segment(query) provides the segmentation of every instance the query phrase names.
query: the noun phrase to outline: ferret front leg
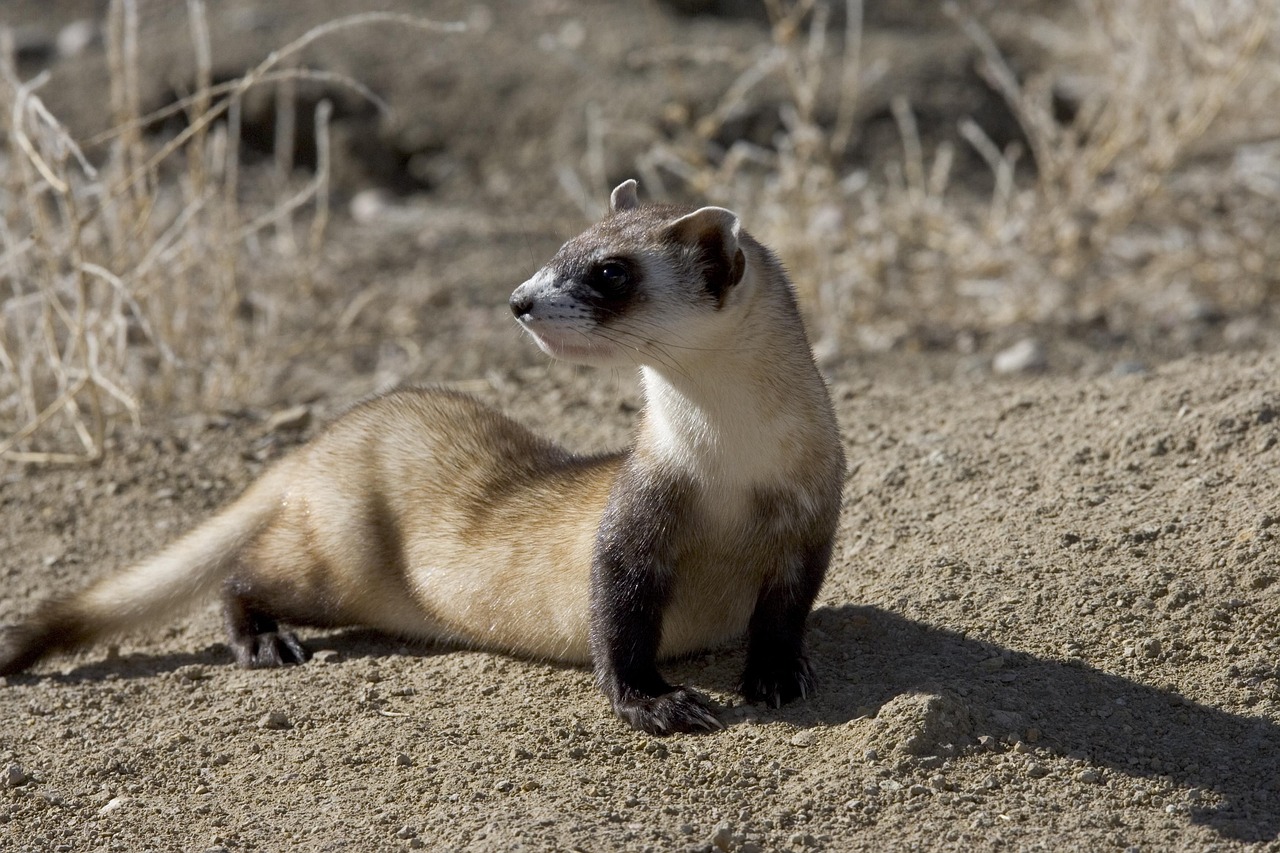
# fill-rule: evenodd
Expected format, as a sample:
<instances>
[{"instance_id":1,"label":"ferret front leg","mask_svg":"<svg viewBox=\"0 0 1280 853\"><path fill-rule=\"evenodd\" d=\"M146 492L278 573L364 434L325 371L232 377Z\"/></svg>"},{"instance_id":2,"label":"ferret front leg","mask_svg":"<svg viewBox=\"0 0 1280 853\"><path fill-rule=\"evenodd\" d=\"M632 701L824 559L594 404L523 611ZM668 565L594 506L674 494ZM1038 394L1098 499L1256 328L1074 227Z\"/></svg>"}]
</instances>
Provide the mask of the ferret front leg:
<instances>
[{"instance_id":1,"label":"ferret front leg","mask_svg":"<svg viewBox=\"0 0 1280 853\"><path fill-rule=\"evenodd\" d=\"M262 609L248 592L243 582L233 579L227 583L224 592L224 620L231 648L240 667L254 669L305 663L312 656L294 633L280 629L277 620Z\"/></svg>"},{"instance_id":2,"label":"ferret front leg","mask_svg":"<svg viewBox=\"0 0 1280 853\"><path fill-rule=\"evenodd\" d=\"M618 715L635 728L657 735L718 729L723 727L707 699L694 690L669 684L656 668L664 615L673 585L671 546L665 535L674 527L666 521L681 509L676 489L625 481L631 472L624 470L613 495L627 495L625 502L611 499L600 526L592 569L590 647L597 683Z\"/></svg>"},{"instance_id":3,"label":"ferret front leg","mask_svg":"<svg viewBox=\"0 0 1280 853\"><path fill-rule=\"evenodd\" d=\"M658 671L656 663L660 640L665 591L653 575L645 578L627 577L627 569L616 575L607 567L602 570L611 579L595 586L607 588L593 604L591 638L592 656L597 683L610 701L615 712L633 727L652 734L663 735L677 732L705 731L723 728L706 698L685 686L672 686Z\"/></svg>"},{"instance_id":4,"label":"ferret front leg","mask_svg":"<svg viewBox=\"0 0 1280 853\"><path fill-rule=\"evenodd\" d=\"M768 579L762 587L748 629L748 653L740 692L751 702L764 702L775 708L798 698L806 698L815 692L816 682L804 648L806 620L822 583L831 554L831 544L806 549L795 562L796 570L782 576Z\"/></svg>"}]
</instances>

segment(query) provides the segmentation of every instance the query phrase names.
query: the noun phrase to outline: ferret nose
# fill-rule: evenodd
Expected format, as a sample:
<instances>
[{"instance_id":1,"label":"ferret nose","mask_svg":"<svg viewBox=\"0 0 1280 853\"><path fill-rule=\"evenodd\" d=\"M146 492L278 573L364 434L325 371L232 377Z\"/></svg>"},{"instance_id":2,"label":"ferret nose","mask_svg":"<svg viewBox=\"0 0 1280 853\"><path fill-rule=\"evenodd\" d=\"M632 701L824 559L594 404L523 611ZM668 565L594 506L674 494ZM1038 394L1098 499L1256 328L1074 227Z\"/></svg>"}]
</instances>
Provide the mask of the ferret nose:
<instances>
[{"instance_id":1,"label":"ferret nose","mask_svg":"<svg viewBox=\"0 0 1280 853\"><path fill-rule=\"evenodd\" d=\"M514 315L517 319L530 313L531 312L535 299L521 287L516 289L512 294L509 300L510 307Z\"/></svg>"}]
</instances>

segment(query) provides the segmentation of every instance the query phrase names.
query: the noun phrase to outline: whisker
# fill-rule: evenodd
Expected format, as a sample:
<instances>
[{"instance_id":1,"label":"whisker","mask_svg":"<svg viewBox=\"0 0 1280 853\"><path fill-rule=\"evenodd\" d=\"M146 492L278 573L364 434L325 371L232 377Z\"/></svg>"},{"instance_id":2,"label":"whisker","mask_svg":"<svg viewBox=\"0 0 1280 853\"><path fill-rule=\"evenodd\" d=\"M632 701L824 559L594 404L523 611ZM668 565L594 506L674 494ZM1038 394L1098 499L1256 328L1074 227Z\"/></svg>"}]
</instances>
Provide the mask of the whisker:
<instances>
[{"instance_id":1,"label":"whisker","mask_svg":"<svg viewBox=\"0 0 1280 853\"><path fill-rule=\"evenodd\" d=\"M597 326L592 333L624 348L643 355L652 360L656 361L663 367L686 378L692 383L693 378L663 346L626 330L615 327Z\"/></svg>"},{"instance_id":2,"label":"whisker","mask_svg":"<svg viewBox=\"0 0 1280 853\"><path fill-rule=\"evenodd\" d=\"M606 327L597 327L592 333L622 347L645 356L650 359L656 361L663 367L692 381L692 378L674 358L659 345L646 341L638 336L630 335L628 336L644 344L644 349L616 335L623 330Z\"/></svg>"},{"instance_id":3,"label":"whisker","mask_svg":"<svg viewBox=\"0 0 1280 853\"><path fill-rule=\"evenodd\" d=\"M740 354L752 351L756 348L736 347L731 348L719 347L697 347L684 345L664 340L660 342L655 338L646 337L638 332L624 327L615 326L610 328L613 333L642 342L648 350L662 350L666 355L671 356L670 350L677 350L683 352L710 353Z\"/></svg>"}]
</instances>

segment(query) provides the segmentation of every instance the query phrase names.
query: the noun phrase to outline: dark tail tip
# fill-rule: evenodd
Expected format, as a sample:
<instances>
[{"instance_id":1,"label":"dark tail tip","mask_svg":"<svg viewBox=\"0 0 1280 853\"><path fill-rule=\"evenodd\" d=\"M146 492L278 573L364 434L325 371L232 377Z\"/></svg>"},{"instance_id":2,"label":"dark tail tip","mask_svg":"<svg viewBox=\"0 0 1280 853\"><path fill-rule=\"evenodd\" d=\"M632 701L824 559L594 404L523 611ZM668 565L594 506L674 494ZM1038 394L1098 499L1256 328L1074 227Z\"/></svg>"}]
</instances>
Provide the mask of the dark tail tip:
<instances>
[{"instance_id":1,"label":"dark tail tip","mask_svg":"<svg viewBox=\"0 0 1280 853\"><path fill-rule=\"evenodd\" d=\"M67 650L84 644L91 638L83 622L72 613L69 604L61 600L52 600L42 605L34 616L25 622L5 629L0 635L0 676L12 675L24 671L49 654L59 650Z\"/></svg>"},{"instance_id":2,"label":"dark tail tip","mask_svg":"<svg viewBox=\"0 0 1280 853\"><path fill-rule=\"evenodd\" d=\"M0 637L0 676L8 676L22 672L34 664L50 650L47 643L43 642L42 631L29 623L6 629Z\"/></svg>"}]
</instances>

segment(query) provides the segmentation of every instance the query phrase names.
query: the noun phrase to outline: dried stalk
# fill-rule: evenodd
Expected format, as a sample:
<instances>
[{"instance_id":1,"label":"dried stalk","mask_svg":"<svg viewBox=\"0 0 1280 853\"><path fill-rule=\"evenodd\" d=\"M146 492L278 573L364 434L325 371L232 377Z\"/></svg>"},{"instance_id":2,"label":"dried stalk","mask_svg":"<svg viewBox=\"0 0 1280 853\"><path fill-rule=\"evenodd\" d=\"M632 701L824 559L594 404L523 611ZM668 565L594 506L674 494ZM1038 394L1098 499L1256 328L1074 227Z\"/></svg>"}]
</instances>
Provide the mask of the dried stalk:
<instances>
[{"instance_id":1,"label":"dried stalk","mask_svg":"<svg viewBox=\"0 0 1280 853\"><path fill-rule=\"evenodd\" d=\"M141 115L137 0L112 0L107 17L107 49L114 128L91 142L112 146L103 166L96 170L35 92L47 77L20 84L13 70L11 43L0 30L0 71L0 134L9 141L9 167L3 174L10 202L0 212L0 425L0 460L38 464L88 462L101 457L110 423L122 419L138 424L144 406L179 398L199 404L236 388L240 369L254 358L254 343L242 318L238 274L247 242L266 224L292 239L290 218L309 203L314 209L307 239L314 255L329 217L329 103L322 103L316 114L318 168L306 186L246 222L239 209L239 125L242 96L253 85L320 79L363 93L382 109L386 107L362 85L339 75L277 67L320 37L354 26L394 23L437 32L454 32L459 26L378 13L342 18L311 30L231 84L211 86L212 60L204 0L186 2L195 59L195 93L150 116ZM176 138L153 148L142 134L149 122L185 110L189 123ZM171 187L157 181L159 164L176 155L185 157L184 180ZM279 152L292 151L292 139L281 138ZM293 167L281 159L281 173Z\"/></svg>"}]
</instances>

